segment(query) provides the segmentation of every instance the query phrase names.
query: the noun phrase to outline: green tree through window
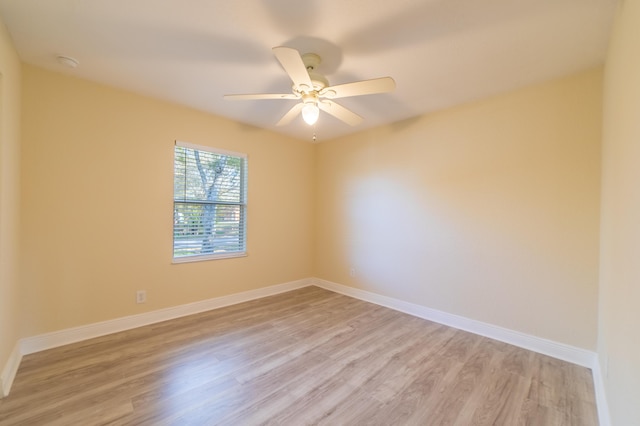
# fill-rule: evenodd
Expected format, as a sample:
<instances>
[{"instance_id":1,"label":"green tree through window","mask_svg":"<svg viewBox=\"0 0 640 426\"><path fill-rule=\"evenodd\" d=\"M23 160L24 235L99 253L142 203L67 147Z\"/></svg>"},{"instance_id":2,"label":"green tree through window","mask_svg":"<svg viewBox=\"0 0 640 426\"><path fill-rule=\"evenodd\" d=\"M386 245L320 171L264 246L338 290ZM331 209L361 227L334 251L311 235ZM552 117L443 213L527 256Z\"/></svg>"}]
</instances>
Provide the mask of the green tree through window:
<instances>
[{"instance_id":1,"label":"green tree through window","mask_svg":"<svg viewBox=\"0 0 640 426\"><path fill-rule=\"evenodd\" d=\"M244 154L231 153L210 148L176 142L174 157L174 214L173 253L174 261L203 259L240 256L246 254L246 204L247 160Z\"/></svg>"}]
</instances>

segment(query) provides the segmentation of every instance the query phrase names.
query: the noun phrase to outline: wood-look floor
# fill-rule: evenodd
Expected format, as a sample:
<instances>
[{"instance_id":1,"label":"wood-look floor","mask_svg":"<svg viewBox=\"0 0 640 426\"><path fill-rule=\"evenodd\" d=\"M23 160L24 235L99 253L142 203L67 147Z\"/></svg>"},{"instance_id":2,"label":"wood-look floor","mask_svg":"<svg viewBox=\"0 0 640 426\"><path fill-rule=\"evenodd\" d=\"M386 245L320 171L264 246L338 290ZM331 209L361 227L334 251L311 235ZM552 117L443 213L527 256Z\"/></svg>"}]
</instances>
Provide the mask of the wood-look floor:
<instances>
[{"instance_id":1,"label":"wood-look floor","mask_svg":"<svg viewBox=\"0 0 640 426\"><path fill-rule=\"evenodd\" d=\"M298 425L597 425L597 418L591 374L588 369L314 287L308 288L111 335L26 356L22 362L9 397L0 400L0 425L7 425Z\"/></svg>"}]
</instances>

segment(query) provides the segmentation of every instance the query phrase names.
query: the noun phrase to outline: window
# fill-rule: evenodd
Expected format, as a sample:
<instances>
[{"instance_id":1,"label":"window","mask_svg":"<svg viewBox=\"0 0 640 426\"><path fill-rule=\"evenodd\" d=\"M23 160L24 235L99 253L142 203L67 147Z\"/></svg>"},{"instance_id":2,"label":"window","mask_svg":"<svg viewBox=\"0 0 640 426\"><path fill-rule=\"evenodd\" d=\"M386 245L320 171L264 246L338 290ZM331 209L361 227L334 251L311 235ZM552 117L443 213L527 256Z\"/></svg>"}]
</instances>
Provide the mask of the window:
<instances>
[{"instance_id":1,"label":"window","mask_svg":"<svg viewBox=\"0 0 640 426\"><path fill-rule=\"evenodd\" d=\"M174 209L173 258L174 262L181 262L242 256L246 255L246 214L247 158L245 154L233 153L176 141L174 153Z\"/></svg>"}]
</instances>

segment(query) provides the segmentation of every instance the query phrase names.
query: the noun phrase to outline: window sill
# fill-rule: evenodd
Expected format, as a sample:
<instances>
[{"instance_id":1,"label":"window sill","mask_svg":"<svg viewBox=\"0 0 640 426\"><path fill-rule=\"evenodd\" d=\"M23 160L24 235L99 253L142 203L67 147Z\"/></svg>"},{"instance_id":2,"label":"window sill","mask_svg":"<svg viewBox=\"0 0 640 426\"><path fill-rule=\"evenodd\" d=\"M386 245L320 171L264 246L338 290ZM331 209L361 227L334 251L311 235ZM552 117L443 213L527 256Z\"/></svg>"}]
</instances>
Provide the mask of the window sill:
<instances>
[{"instance_id":1,"label":"window sill","mask_svg":"<svg viewBox=\"0 0 640 426\"><path fill-rule=\"evenodd\" d=\"M219 254L196 256L189 256L174 258L172 260L172 264L190 263L195 262L223 259L243 257L247 256L247 252L240 252L236 253L231 253Z\"/></svg>"}]
</instances>

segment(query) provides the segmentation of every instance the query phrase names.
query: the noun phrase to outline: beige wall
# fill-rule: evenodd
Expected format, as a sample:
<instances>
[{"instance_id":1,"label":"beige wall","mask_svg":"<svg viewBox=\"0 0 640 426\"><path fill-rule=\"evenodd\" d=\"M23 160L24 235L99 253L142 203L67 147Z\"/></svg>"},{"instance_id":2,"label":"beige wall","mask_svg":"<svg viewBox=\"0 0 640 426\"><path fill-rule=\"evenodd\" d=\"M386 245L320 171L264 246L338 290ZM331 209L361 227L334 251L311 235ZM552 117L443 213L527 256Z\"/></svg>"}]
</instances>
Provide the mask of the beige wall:
<instances>
[{"instance_id":1,"label":"beige wall","mask_svg":"<svg viewBox=\"0 0 640 426\"><path fill-rule=\"evenodd\" d=\"M19 291L19 251L20 161L20 89L21 85L20 62L4 26L0 20L0 373L4 367L19 337L20 296Z\"/></svg>"},{"instance_id":2,"label":"beige wall","mask_svg":"<svg viewBox=\"0 0 640 426\"><path fill-rule=\"evenodd\" d=\"M313 221L314 151L313 145L242 125L211 115L25 65L23 71L23 141L22 222L23 284L28 304L22 335L28 336L296 280L312 276ZM173 148L175 139L246 153L249 157L248 219L248 257L241 258L171 265L172 247ZM147 289L147 304L135 305L135 291Z\"/></svg>"},{"instance_id":3,"label":"beige wall","mask_svg":"<svg viewBox=\"0 0 640 426\"><path fill-rule=\"evenodd\" d=\"M598 69L480 102L323 143L317 146L317 222L316 273L321 278L589 350L596 349L602 69ZM356 277L350 277L350 268L356 269Z\"/></svg>"},{"instance_id":4,"label":"beige wall","mask_svg":"<svg viewBox=\"0 0 640 426\"><path fill-rule=\"evenodd\" d=\"M18 338L304 278L312 275L587 349L595 349L598 260L601 70L595 70L461 107L313 146L206 114L25 65L22 69L4 27L0 27L0 367L4 366ZM640 247L640 166L640 120L640 64L635 53L640 25L640 5L627 1L618 17L606 69L598 351L604 371L608 365L607 392L614 424L639 424L640 350L637 335L640 270L635 255ZM179 265L171 265L172 148L174 139L249 153L249 257ZM133 296L138 289L148 290L148 303L136 306ZM23 90L22 161L20 132L21 86ZM22 255L22 277L17 269L19 248Z\"/></svg>"},{"instance_id":5,"label":"beige wall","mask_svg":"<svg viewBox=\"0 0 640 426\"><path fill-rule=\"evenodd\" d=\"M603 133L601 255L599 342L598 348L613 425L640 425L640 285L640 58L638 51L640 36L640 2L627 0L619 10L614 27L606 67Z\"/></svg>"}]
</instances>

